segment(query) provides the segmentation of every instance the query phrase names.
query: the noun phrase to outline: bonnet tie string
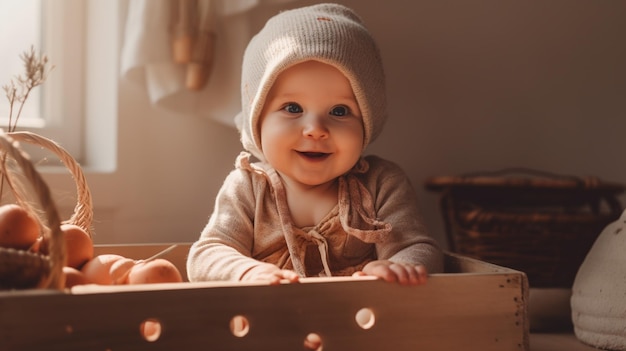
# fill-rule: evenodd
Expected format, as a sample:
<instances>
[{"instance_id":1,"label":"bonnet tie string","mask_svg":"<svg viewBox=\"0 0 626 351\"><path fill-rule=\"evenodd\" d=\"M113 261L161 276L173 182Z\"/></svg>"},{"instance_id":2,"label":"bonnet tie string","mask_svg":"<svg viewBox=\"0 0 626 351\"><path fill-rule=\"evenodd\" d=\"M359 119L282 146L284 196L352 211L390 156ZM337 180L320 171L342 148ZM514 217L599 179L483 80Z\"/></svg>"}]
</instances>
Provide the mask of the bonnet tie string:
<instances>
[{"instance_id":1,"label":"bonnet tie string","mask_svg":"<svg viewBox=\"0 0 626 351\"><path fill-rule=\"evenodd\" d=\"M311 230L309 233L314 240L313 241L317 244L320 255L321 260L323 265L326 276L331 277L332 275L328 262L328 243L325 237L315 230Z\"/></svg>"}]
</instances>

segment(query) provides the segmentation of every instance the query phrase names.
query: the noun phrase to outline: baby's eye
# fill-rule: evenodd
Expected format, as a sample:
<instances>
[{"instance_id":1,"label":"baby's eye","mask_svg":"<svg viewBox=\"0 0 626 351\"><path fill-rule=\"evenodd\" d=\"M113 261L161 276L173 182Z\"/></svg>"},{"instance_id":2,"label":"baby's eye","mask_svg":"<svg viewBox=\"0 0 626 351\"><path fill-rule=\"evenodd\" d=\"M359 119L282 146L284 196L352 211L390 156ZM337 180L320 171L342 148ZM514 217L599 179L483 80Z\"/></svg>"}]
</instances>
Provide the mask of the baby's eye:
<instances>
[{"instance_id":1,"label":"baby's eye","mask_svg":"<svg viewBox=\"0 0 626 351\"><path fill-rule=\"evenodd\" d=\"M302 113L303 111L301 107L301 106L296 103L287 103L282 109L289 113L294 114Z\"/></svg>"},{"instance_id":2,"label":"baby's eye","mask_svg":"<svg viewBox=\"0 0 626 351\"><path fill-rule=\"evenodd\" d=\"M330 114L334 116L345 116L349 114L349 108L345 106L341 105L340 105L332 108Z\"/></svg>"}]
</instances>

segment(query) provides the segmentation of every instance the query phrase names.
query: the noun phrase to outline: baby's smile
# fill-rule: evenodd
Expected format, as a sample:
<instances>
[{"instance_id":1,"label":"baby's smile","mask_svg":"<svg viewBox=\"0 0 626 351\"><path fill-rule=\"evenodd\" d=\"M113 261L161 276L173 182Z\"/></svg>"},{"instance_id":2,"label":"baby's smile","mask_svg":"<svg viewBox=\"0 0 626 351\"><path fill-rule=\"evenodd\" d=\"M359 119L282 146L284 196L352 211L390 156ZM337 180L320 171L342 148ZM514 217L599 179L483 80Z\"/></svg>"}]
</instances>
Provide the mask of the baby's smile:
<instances>
[{"instance_id":1,"label":"baby's smile","mask_svg":"<svg viewBox=\"0 0 626 351\"><path fill-rule=\"evenodd\" d=\"M327 158L330 154L328 153L318 152L298 151L297 151L300 155L310 159L322 159Z\"/></svg>"}]
</instances>

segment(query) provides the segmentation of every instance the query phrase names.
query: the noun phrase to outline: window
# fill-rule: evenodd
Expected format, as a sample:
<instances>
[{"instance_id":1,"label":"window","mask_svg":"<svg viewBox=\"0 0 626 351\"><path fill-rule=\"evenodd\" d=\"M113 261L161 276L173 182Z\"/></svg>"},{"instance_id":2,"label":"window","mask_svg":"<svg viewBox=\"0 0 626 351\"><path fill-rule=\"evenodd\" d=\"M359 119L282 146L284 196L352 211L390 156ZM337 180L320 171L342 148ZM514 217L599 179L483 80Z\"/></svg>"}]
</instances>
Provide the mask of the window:
<instances>
[{"instance_id":1,"label":"window","mask_svg":"<svg viewBox=\"0 0 626 351\"><path fill-rule=\"evenodd\" d=\"M86 0L57 0L53 1L37 0L0 0L0 44L3 49L3 54L0 58L0 84L4 86L17 76L24 74L23 60L19 57L33 46L38 55L45 54L54 67L44 84L34 88L29 96L22 112L17 126L19 130L29 130L54 140L59 143L79 161L83 156L84 148L81 141L84 127L85 104L84 87L85 68L84 61ZM3 89L0 101L0 123L5 130L8 126L9 104ZM35 160L46 154L41 150L24 145L28 152ZM14 105L13 119L17 115L18 101Z\"/></svg>"},{"instance_id":2,"label":"window","mask_svg":"<svg viewBox=\"0 0 626 351\"><path fill-rule=\"evenodd\" d=\"M24 73L23 64L19 57L27 48L24 44L29 43L39 50L41 46L41 14L38 0L26 0L18 2L7 0L0 0L0 40L4 53L0 58L0 81L4 87L15 75ZM35 125L40 124L39 120L41 115L40 106L41 91L35 88L30 95L29 99L21 112L21 125ZM3 97L0 101L0 114L2 126L6 128L9 122L9 111L10 107L8 99ZM13 111L13 116L17 116L17 111ZM20 32L19 36L13 35Z\"/></svg>"}]
</instances>

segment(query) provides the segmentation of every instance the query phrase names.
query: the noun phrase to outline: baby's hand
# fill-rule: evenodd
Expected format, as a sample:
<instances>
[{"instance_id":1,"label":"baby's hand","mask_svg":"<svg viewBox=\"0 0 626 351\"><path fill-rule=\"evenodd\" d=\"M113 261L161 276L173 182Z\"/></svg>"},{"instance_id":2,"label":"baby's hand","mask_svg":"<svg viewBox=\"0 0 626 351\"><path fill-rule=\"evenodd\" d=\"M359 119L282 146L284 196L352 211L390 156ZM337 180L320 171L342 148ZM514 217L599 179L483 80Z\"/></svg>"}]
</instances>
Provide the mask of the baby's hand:
<instances>
[{"instance_id":1,"label":"baby's hand","mask_svg":"<svg viewBox=\"0 0 626 351\"><path fill-rule=\"evenodd\" d=\"M289 270L281 269L275 265L267 263L263 263L251 269L245 273L241 279L243 281L266 281L270 283L270 285L275 285L285 281L290 283L299 282L299 275L293 271Z\"/></svg>"},{"instance_id":2,"label":"baby's hand","mask_svg":"<svg viewBox=\"0 0 626 351\"><path fill-rule=\"evenodd\" d=\"M355 276L369 275L378 277L388 282L398 283L402 285L417 285L426 284L428 277L428 275L426 267L422 265L414 265L403 263L397 263L386 260L378 260L367 263L362 271L354 273Z\"/></svg>"}]
</instances>

